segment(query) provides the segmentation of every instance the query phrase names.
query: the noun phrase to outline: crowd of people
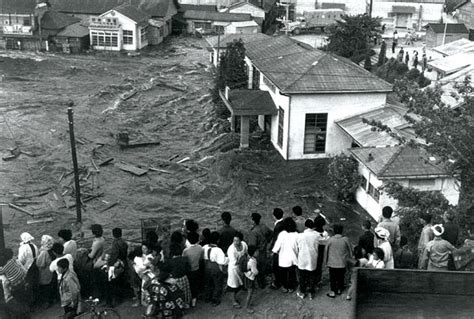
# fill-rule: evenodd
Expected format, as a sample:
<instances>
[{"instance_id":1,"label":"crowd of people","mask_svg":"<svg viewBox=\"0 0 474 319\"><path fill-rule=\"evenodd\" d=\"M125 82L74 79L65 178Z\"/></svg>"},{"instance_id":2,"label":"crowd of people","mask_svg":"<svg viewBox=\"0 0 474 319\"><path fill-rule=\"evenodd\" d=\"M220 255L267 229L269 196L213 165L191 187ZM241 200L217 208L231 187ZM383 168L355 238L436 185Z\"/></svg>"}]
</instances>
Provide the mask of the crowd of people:
<instances>
[{"instance_id":1,"label":"crowd of people","mask_svg":"<svg viewBox=\"0 0 474 319\"><path fill-rule=\"evenodd\" d=\"M382 219L373 230L370 220L363 221L363 232L355 246L343 235L344 229L341 224L330 224L318 208L314 212L315 218L304 218L302 207L294 206L291 217L285 217L282 208L273 209L274 226L272 230L262 222L260 214L254 213L250 216L252 227L243 234L231 226L232 216L228 211L221 214L223 227L215 232L206 227L200 233L198 222L186 219L182 228L161 239L153 230L147 233L141 245L129 246L122 236L122 228L112 229L113 240L110 244L104 239L102 226L97 224L90 226L94 237L90 249L79 248L70 229L61 229L55 238L49 235L42 235L39 249L35 244L35 238L28 233L22 233L17 257L9 247L0 252L0 269L5 309L2 318L29 318L30 311L38 307L50 307L59 300L66 319L81 313L80 302L90 296L104 301L106 306L113 307L128 298L133 298L133 307L143 307L143 316L147 318L178 318L202 301L216 307L221 303L224 291L232 294L232 306L236 309L244 307L248 313L254 313L253 298L256 289L267 287L288 294L294 293L299 298L312 300L322 285L323 269L328 268L330 287L327 297L334 298L350 285L351 275L358 266L378 269L415 268L434 270L454 269L451 256L459 236L459 227L453 223L453 215L448 212L443 216L445 224L432 225L429 213L423 216L423 226L416 254L411 251L406 238L401 234L398 220L390 206L382 209ZM347 292L346 299L351 300L353 292L352 286Z\"/></svg>"}]
</instances>

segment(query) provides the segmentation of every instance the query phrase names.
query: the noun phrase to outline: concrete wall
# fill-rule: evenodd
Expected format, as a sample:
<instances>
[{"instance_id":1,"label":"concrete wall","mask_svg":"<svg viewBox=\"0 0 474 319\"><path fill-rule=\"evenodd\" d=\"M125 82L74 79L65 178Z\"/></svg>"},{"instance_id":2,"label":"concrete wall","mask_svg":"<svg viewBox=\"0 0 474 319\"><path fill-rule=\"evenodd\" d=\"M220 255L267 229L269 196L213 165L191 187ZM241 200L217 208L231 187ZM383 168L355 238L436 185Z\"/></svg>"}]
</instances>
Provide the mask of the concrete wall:
<instances>
[{"instance_id":1,"label":"concrete wall","mask_svg":"<svg viewBox=\"0 0 474 319\"><path fill-rule=\"evenodd\" d=\"M408 20L408 27L417 29L418 30L428 23L432 22L437 23L441 21L443 9L443 3L422 3L414 1L413 2L401 1L395 1L373 0L373 9L372 14L375 18L376 16L384 18L382 23L387 24L387 27L394 27L396 23L397 18L395 13L392 13L393 6L406 6L414 8L414 12Z\"/></svg>"},{"instance_id":2,"label":"concrete wall","mask_svg":"<svg viewBox=\"0 0 474 319\"><path fill-rule=\"evenodd\" d=\"M260 27L258 25L252 26L240 27L235 25L235 24L232 23L225 27L225 34L245 34L258 33Z\"/></svg>"},{"instance_id":3,"label":"concrete wall","mask_svg":"<svg viewBox=\"0 0 474 319\"><path fill-rule=\"evenodd\" d=\"M335 124L335 121L368 111L382 106L386 101L386 93L365 93L339 94L310 94L304 95L300 94L291 96L290 132L289 153L288 159L301 159L324 158L345 151L351 147L352 140ZM328 113L326 143L326 152L322 154L304 154L305 116L309 113Z\"/></svg>"},{"instance_id":4,"label":"concrete wall","mask_svg":"<svg viewBox=\"0 0 474 319\"><path fill-rule=\"evenodd\" d=\"M361 186L358 187L356 191L356 200L374 219L379 220L381 216L381 211L384 206L390 206L395 210L398 206L398 201L391 197L386 193L381 190L378 203L368 192L368 184L371 183L374 187L379 188L384 185L384 181L380 180L366 167L359 162L359 166L358 170L360 175L366 178L368 182L365 189ZM409 179L396 180L396 182L405 187L411 187L421 191L441 191L442 193L451 205L457 205L459 198L459 187L454 178L435 178L433 185L414 185Z\"/></svg>"}]
</instances>

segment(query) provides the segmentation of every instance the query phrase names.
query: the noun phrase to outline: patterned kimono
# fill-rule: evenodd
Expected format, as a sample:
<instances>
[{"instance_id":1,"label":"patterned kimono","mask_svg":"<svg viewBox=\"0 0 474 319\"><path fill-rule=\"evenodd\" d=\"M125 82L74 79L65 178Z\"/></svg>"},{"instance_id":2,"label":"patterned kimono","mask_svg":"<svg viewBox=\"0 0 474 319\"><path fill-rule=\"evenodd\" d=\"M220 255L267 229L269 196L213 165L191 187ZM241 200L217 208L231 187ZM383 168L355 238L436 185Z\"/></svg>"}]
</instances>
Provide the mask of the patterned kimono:
<instances>
[{"instance_id":1,"label":"patterned kimono","mask_svg":"<svg viewBox=\"0 0 474 319\"><path fill-rule=\"evenodd\" d=\"M146 288L148 292L148 298L147 302L151 305L153 309L147 312L147 318L179 318L183 317L183 310L185 305L183 292L176 286L178 285L168 282L161 282L156 279L154 277Z\"/></svg>"}]
</instances>

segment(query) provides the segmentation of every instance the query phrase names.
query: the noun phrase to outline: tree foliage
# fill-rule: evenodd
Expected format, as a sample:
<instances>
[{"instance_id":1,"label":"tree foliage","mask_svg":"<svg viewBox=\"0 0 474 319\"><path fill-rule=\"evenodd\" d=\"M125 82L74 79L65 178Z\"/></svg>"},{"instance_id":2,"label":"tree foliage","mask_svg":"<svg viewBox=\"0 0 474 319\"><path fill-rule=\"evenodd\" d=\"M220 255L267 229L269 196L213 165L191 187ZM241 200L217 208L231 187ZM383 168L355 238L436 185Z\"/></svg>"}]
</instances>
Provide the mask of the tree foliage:
<instances>
[{"instance_id":1,"label":"tree foliage","mask_svg":"<svg viewBox=\"0 0 474 319\"><path fill-rule=\"evenodd\" d=\"M369 71L373 70L372 69L372 65L371 58L368 54L365 58L364 63L364 69L368 70Z\"/></svg>"},{"instance_id":2,"label":"tree foliage","mask_svg":"<svg viewBox=\"0 0 474 319\"><path fill-rule=\"evenodd\" d=\"M386 52L387 48L386 42L384 41L382 41L380 49L380 52L378 57L377 66L381 66L385 63L387 62Z\"/></svg>"},{"instance_id":3,"label":"tree foliage","mask_svg":"<svg viewBox=\"0 0 474 319\"><path fill-rule=\"evenodd\" d=\"M370 42L374 37L381 34L381 18L373 18L365 14L360 14L354 16L342 15L340 20L336 21L336 23L327 27L328 41L327 49L336 54L350 59L357 63L363 60L366 56L370 54L371 49Z\"/></svg>"},{"instance_id":4,"label":"tree foliage","mask_svg":"<svg viewBox=\"0 0 474 319\"><path fill-rule=\"evenodd\" d=\"M351 157L343 154L341 154L332 158L328 168L328 177L332 188L338 200L342 200L350 202L354 200L354 194L360 182L360 177L358 173L358 162Z\"/></svg>"},{"instance_id":5,"label":"tree foliage","mask_svg":"<svg viewBox=\"0 0 474 319\"><path fill-rule=\"evenodd\" d=\"M384 186L384 191L392 197L398 200L399 207L397 210L397 214L401 217L400 222L400 227L402 232L411 244L416 245L419 239L422 227L423 227L419 220L421 216L428 213L428 214L432 215L434 222L442 222L441 215L447 210L451 208L445 197L438 191L429 192L425 191L420 191L412 188L404 187L394 182L390 182Z\"/></svg>"}]
</instances>

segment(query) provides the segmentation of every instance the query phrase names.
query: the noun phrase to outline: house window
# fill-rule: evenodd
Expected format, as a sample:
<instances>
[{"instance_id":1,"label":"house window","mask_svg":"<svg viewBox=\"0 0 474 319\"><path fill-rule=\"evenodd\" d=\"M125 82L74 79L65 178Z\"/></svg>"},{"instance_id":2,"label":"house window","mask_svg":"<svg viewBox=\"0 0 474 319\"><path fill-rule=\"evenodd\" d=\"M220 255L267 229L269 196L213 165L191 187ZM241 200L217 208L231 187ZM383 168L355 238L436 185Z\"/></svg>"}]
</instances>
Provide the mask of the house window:
<instances>
[{"instance_id":1,"label":"house window","mask_svg":"<svg viewBox=\"0 0 474 319\"><path fill-rule=\"evenodd\" d=\"M29 17L25 17L23 21L23 25L26 26L31 26L31 21Z\"/></svg>"},{"instance_id":2,"label":"house window","mask_svg":"<svg viewBox=\"0 0 474 319\"><path fill-rule=\"evenodd\" d=\"M359 177L361 178L360 183L360 187L363 188L364 191L367 191L367 186L368 182L366 178L363 176Z\"/></svg>"},{"instance_id":3,"label":"house window","mask_svg":"<svg viewBox=\"0 0 474 319\"><path fill-rule=\"evenodd\" d=\"M280 147L281 148L283 144L283 140L284 124L284 110L280 107L278 111L278 144Z\"/></svg>"},{"instance_id":4,"label":"house window","mask_svg":"<svg viewBox=\"0 0 474 319\"><path fill-rule=\"evenodd\" d=\"M263 76L263 82L274 94L276 91L276 86L265 76Z\"/></svg>"},{"instance_id":5,"label":"house window","mask_svg":"<svg viewBox=\"0 0 474 319\"><path fill-rule=\"evenodd\" d=\"M380 196L380 191L371 184L369 182L368 193L378 204Z\"/></svg>"},{"instance_id":6,"label":"house window","mask_svg":"<svg viewBox=\"0 0 474 319\"><path fill-rule=\"evenodd\" d=\"M123 44L126 45L132 45L133 43L133 31L129 30L123 30Z\"/></svg>"},{"instance_id":7,"label":"house window","mask_svg":"<svg viewBox=\"0 0 474 319\"><path fill-rule=\"evenodd\" d=\"M203 22L194 22L194 27L195 29L210 30L212 29L211 23Z\"/></svg>"},{"instance_id":8,"label":"house window","mask_svg":"<svg viewBox=\"0 0 474 319\"><path fill-rule=\"evenodd\" d=\"M325 153L325 149L327 128L327 121L328 113L319 113L317 114L306 114L305 125L304 148L304 154L321 153Z\"/></svg>"},{"instance_id":9,"label":"house window","mask_svg":"<svg viewBox=\"0 0 474 319\"><path fill-rule=\"evenodd\" d=\"M118 45L118 32L100 32L94 31L92 32L91 33L92 37L91 42L92 42L92 46L107 47L117 47Z\"/></svg>"},{"instance_id":10,"label":"house window","mask_svg":"<svg viewBox=\"0 0 474 319\"><path fill-rule=\"evenodd\" d=\"M141 41L142 43L146 42L147 38L147 33L148 29L145 25L145 27L142 27L140 31Z\"/></svg>"}]
</instances>

